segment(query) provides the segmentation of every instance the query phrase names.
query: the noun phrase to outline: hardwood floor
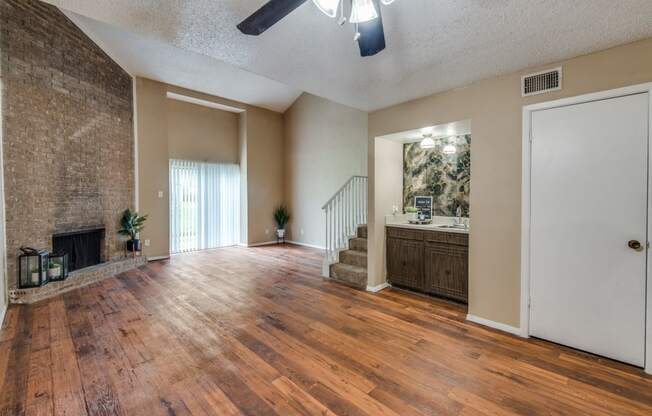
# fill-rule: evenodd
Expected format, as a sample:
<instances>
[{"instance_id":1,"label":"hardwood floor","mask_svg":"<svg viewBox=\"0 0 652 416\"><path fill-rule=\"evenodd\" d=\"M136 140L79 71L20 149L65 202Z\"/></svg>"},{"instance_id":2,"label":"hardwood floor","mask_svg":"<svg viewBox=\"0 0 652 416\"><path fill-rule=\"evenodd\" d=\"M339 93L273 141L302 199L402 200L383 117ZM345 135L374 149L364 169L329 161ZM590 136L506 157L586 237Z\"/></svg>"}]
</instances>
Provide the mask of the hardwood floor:
<instances>
[{"instance_id":1,"label":"hardwood floor","mask_svg":"<svg viewBox=\"0 0 652 416\"><path fill-rule=\"evenodd\" d=\"M261 248L229 248L178 256L35 305L10 307L0 335L0 414L5 415L281 415L620 415L652 415L652 378L631 367L536 340L524 340L468 323L462 307L391 290L376 294L353 290L319 278L321 252L294 246L273 246Z\"/></svg>"}]
</instances>

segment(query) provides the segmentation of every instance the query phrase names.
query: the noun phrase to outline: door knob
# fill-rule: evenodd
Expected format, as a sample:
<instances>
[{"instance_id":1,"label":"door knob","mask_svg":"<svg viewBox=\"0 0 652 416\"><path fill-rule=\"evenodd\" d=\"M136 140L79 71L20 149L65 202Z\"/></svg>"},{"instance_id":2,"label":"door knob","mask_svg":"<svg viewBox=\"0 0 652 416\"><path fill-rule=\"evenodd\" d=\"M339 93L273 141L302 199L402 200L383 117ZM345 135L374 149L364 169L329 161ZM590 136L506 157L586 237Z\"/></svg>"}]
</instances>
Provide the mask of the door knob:
<instances>
[{"instance_id":1,"label":"door knob","mask_svg":"<svg viewBox=\"0 0 652 416\"><path fill-rule=\"evenodd\" d=\"M643 250L643 246L642 245L639 241L635 240L630 240L628 243L628 247L636 251L641 251Z\"/></svg>"}]
</instances>

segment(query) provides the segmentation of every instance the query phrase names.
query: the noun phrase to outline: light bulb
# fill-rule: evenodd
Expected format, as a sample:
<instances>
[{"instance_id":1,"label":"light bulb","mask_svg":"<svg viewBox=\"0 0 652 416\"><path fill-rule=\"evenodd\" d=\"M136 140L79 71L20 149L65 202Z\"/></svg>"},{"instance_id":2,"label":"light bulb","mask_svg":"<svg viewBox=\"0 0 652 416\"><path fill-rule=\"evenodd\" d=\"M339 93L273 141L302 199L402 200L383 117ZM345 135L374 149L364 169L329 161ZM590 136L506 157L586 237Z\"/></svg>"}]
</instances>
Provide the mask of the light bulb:
<instances>
[{"instance_id":1,"label":"light bulb","mask_svg":"<svg viewBox=\"0 0 652 416\"><path fill-rule=\"evenodd\" d=\"M443 153L448 155L455 154L457 150L455 145L453 144L447 144L443 149L442 151Z\"/></svg>"},{"instance_id":2,"label":"light bulb","mask_svg":"<svg viewBox=\"0 0 652 416\"><path fill-rule=\"evenodd\" d=\"M341 0L313 0L314 4L325 14L329 17L334 18L336 17L337 13Z\"/></svg>"},{"instance_id":3,"label":"light bulb","mask_svg":"<svg viewBox=\"0 0 652 416\"><path fill-rule=\"evenodd\" d=\"M428 134L424 135L422 140L420 143L420 147L423 149L431 149L435 147L435 143L432 137L432 135Z\"/></svg>"},{"instance_id":4,"label":"light bulb","mask_svg":"<svg viewBox=\"0 0 652 416\"><path fill-rule=\"evenodd\" d=\"M349 21L352 23L362 23L378 18L378 13L374 4L372 0L353 0L351 13Z\"/></svg>"}]
</instances>

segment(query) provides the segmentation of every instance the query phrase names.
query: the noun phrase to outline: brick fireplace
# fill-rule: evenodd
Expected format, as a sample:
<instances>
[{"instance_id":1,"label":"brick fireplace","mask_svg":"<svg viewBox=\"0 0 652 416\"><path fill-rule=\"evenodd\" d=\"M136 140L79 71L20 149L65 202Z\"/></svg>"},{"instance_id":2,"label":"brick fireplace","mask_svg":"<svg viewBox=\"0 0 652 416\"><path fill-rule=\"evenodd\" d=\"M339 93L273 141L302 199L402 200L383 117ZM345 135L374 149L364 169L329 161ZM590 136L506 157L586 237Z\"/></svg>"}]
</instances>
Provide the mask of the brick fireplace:
<instances>
[{"instance_id":1,"label":"brick fireplace","mask_svg":"<svg viewBox=\"0 0 652 416\"><path fill-rule=\"evenodd\" d=\"M122 211L134 205L134 152L132 78L55 7L33 0L0 0L0 42L6 219L8 281L10 290L17 286L17 256L20 245L53 250L53 236L101 227L105 229L100 249L103 262L116 261L124 256L122 241L116 233Z\"/></svg>"},{"instance_id":2,"label":"brick fireplace","mask_svg":"<svg viewBox=\"0 0 652 416\"><path fill-rule=\"evenodd\" d=\"M105 234L105 228L101 226L54 234L52 238L53 251L56 253L67 253L69 261L69 270L71 272L100 264L105 262L104 244Z\"/></svg>"}]
</instances>

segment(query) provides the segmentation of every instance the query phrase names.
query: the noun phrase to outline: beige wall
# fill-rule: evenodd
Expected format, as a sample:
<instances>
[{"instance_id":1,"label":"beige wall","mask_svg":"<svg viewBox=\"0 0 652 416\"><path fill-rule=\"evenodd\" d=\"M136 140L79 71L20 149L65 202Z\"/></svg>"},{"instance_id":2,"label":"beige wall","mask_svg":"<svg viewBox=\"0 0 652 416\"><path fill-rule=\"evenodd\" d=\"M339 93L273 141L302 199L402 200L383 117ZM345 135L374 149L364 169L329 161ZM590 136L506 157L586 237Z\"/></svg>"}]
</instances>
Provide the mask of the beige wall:
<instances>
[{"instance_id":1,"label":"beige wall","mask_svg":"<svg viewBox=\"0 0 652 416\"><path fill-rule=\"evenodd\" d=\"M325 219L321 207L352 175L367 175L367 128L368 122L367 113L306 93L301 96L285 114L285 187L286 201L292 215L289 232L291 240L299 242L323 247L325 243Z\"/></svg>"},{"instance_id":2,"label":"beige wall","mask_svg":"<svg viewBox=\"0 0 652 416\"><path fill-rule=\"evenodd\" d=\"M284 202L283 175L284 142L283 137L283 118L281 114L256 107L248 107L246 118L246 144L247 164L248 226L247 235L249 244L253 244L276 240L275 233L275 225L273 217L273 210Z\"/></svg>"},{"instance_id":3,"label":"beige wall","mask_svg":"<svg viewBox=\"0 0 652 416\"><path fill-rule=\"evenodd\" d=\"M248 195L247 156L247 131L246 127L247 123L247 113L243 112L238 117L238 150L241 178L241 202L240 206L241 214L241 226L240 230L241 236L241 243L247 245L249 240L248 235Z\"/></svg>"},{"instance_id":4,"label":"beige wall","mask_svg":"<svg viewBox=\"0 0 652 416\"><path fill-rule=\"evenodd\" d=\"M519 87L521 75L537 70L555 67L558 63L472 84L467 87L423 98L374 112L369 115L369 172L374 176L375 137L396 132L470 118L472 123L471 180L471 209L469 313L490 320L519 327L520 277L521 166L522 107L529 104L652 81L652 39L642 41L562 62L564 73L563 91L527 98L521 98ZM370 198L370 263L369 285L375 285L384 282L382 245L383 229L375 224L386 212L387 206L374 207L373 180L371 177Z\"/></svg>"},{"instance_id":5,"label":"beige wall","mask_svg":"<svg viewBox=\"0 0 652 416\"><path fill-rule=\"evenodd\" d=\"M368 227L368 253L378 253L379 257L377 261L368 263L369 286L375 286L384 282L386 274L386 243L385 238L373 238L371 234L384 236L385 214L391 214L393 206L402 207L403 193L403 146L401 142L382 139L376 139L373 147L374 161L382 161L382 163L376 163L372 165L374 170L370 174L369 190L371 194ZM383 279L372 279L371 276L383 276ZM371 206L376 207L373 211ZM376 192L371 192L374 188Z\"/></svg>"},{"instance_id":6,"label":"beige wall","mask_svg":"<svg viewBox=\"0 0 652 416\"><path fill-rule=\"evenodd\" d=\"M138 78L136 84L137 127L138 137L138 182L139 212L150 215L141 239L150 239L150 247L144 247L145 256L156 257L169 255L169 224L168 173L170 157L186 158L195 160L232 161L241 163L243 186L242 242L252 244L273 240L273 229L272 209L283 201L283 119L281 114L150 80ZM229 106L244 111L239 114L225 115L220 111L210 109L213 118L202 116L202 107L192 104L180 103L183 107L183 113L170 116L168 110L178 108L166 96L168 91ZM225 135L215 139L215 146L209 145L214 139L209 133L216 127ZM163 198L158 197L159 191L163 192ZM183 146L179 146L179 140L183 140ZM193 127L188 123L196 123L202 120Z\"/></svg>"},{"instance_id":7,"label":"beige wall","mask_svg":"<svg viewBox=\"0 0 652 416\"><path fill-rule=\"evenodd\" d=\"M238 114L189 103L168 99L167 103L168 151L169 157L177 159L223 163L239 163L238 141L239 135Z\"/></svg>"},{"instance_id":8,"label":"beige wall","mask_svg":"<svg viewBox=\"0 0 652 416\"><path fill-rule=\"evenodd\" d=\"M169 233L168 172L169 164L167 132L167 124L164 119L167 110L166 93L166 85L137 77L136 84L136 123L138 155L137 167L138 197L138 212L149 215L145 229L141 234L141 240L150 239L151 247L144 247L144 254L151 257L165 256L169 255ZM158 191L164 191L163 198L158 198Z\"/></svg>"}]
</instances>

